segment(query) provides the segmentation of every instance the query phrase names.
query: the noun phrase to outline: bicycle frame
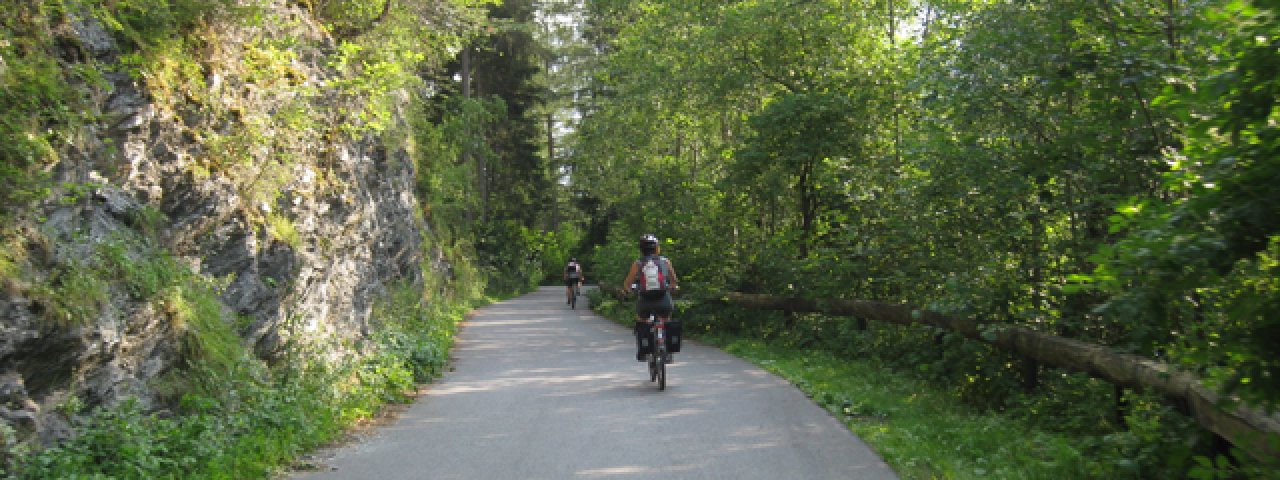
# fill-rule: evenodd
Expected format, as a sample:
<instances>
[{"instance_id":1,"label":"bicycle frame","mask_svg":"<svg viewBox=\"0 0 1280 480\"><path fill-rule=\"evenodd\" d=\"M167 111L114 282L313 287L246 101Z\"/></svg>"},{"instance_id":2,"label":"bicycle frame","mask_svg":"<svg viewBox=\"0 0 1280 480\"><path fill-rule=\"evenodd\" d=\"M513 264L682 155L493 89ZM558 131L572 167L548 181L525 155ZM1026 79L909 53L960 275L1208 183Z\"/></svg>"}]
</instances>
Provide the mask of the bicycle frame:
<instances>
[{"instance_id":1,"label":"bicycle frame","mask_svg":"<svg viewBox=\"0 0 1280 480\"><path fill-rule=\"evenodd\" d=\"M653 342L649 356L649 365L651 381L657 381L659 390L665 390L666 382L666 367L668 355L666 341L666 322L661 317L657 317L651 313L649 317L650 323L650 336Z\"/></svg>"},{"instance_id":2,"label":"bicycle frame","mask_svg":"<svg viewBox=\"0 0 1280 480\"><path fill-rule=\"evenodd\" d=\"M569 288L568 292L569 300L568 302L572 309L576 309L576 305L577 299L580 295L581 291L580 292L581 285L580 281L575 283Z\"/></svg>"},{"instance_id":3,"label":"bicycle frame","mask_svg":"<svg viewBox=\"0 0 1280 480\"><path fill-rule=\"evenodd\" d=\"M650 318L655 340L655 353L660 353L664 354L661 358L665 359L666 348L665 337L665 321L658 317L651 315Z\"/></svg>"}]
</instances>

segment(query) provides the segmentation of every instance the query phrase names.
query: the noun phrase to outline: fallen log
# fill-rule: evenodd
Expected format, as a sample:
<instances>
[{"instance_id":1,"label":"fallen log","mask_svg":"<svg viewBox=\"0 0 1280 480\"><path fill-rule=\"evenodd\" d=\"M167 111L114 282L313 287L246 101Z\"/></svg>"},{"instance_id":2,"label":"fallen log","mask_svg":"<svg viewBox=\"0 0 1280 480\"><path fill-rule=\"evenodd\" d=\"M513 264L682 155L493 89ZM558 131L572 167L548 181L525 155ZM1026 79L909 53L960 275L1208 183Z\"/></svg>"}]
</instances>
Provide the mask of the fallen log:
<instances>
[{"instance_id":1,"label":"fallen log","mask_svg":"<svg viewBox=\"0 0 1280 480\"><path fill-rule=\"evenodd\" d=\"M1207 387L1194 375L1167 364L1138 356L1119 352L1107 347L1038 332L1024 327L988 324L971 319L951 316L901 305L849 299L803 299L734 292L723 296L722 301L750 308L854 316L871 320L904 325L927 325L951 331L1033 360L1041 364L1082 372L1126 388L1156 392L1186 404L1192 417L1202 426L1266 463L1280 463L1280 420L1274 415L1230 401Z\"/></svg>"}]
</instances>

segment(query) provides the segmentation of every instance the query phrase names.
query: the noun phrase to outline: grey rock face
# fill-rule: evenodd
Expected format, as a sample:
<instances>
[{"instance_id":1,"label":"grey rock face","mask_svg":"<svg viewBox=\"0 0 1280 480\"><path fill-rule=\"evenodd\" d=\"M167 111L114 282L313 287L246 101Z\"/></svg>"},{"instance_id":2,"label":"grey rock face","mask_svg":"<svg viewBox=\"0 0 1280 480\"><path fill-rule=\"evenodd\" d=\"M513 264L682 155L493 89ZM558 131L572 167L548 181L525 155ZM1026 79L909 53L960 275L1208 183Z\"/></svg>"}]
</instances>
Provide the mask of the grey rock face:
<instances>
[{"instance_id":1,"label":"grey rock face","mask_svg":"<svg viewBox=\"0 0 1280 480\"><path fill-rule=\"evenodd\" d=\"M277 152L263 150L247 165L228 166L226 171L205 171L192 166L211 152L195 132L233 132L238 118L192 104L163 109L130 77L111 74L110 89L97 106L102 121L85 127L87 140L66 155L56 174L65 183L91 187L71 202L48 202L30 224L31 236L46 243L31 246L29 255L38 281L58 282L58 275L100 259L103 244L123 243L127 255L145 255L144 248L165 250L203 276L227 281L218 292L229 322L239 318L243 343L265 361L279 357L288 342L312 342L333 358L349 353L336 349L367 334L372 303L394 282L421 282L423 225L414 193L414 173L405 151L388 150L380 138L363 138L291 152L292 165L279 165ZM61 406L73 398L88 408L134 399L147 409L164 408L164 398L154 390L155 380L181 364L180 336L164 313L119 282L109 283L92 317L78 324L50 318L51 305L28 285L3 285L0 289L0 419L26 440L50 443L71 435L72 421ZM299 93L269 95L225 71L210 74L211 88L238 103L270 111L299 98ZM103 27L87 17L72 21L79 54L105 61L119 56L119 49ZM294 13L299 22L255 27L266 31L225 31L222 38L232 43L257 35L272 35L271 28L292 28L287 34L323 47L327 41L317 28L302 21L310 16ZM245 194L255 167L276 166L285 173L272 200L263 202ZM295 65L317 89L330 77L323 50L305 48ZM274 237L264 223L267 214L286 219L296 231L296 242ZM324 91L305 98L318 113L335 110ZM296 9L290 2L276 2L274 9ZM448 261L439 255L431 263L447 266Z\"/></svg>"}]
</instances>

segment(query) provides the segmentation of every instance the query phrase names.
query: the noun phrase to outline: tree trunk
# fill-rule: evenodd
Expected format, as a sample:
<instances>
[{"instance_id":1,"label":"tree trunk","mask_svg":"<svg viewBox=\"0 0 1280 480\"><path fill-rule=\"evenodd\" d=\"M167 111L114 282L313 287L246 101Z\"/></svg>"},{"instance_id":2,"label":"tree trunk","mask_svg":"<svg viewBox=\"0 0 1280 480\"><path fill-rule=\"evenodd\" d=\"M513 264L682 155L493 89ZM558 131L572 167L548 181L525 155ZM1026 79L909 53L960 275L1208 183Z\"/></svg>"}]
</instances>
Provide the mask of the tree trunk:
<instances>
[{"instance_id":1,"label":"tree trunk","mask_svg":"<svg viewBox=\"0 0 1280 480\"><path fill-rule=\"evenodd\" d=\"M460 58L461 67L460 69L462 97L469 100L471 97L471 58L470 54L471 48L468 46L462 50ZM472 140L469 135L464 135L462 154L462 161L464 165L470 162L473 156ZM466 209L466 220L468 225L474 224L477 215L473 206ZM481 181L480 169L477 167L477 187ZM469 130L474 127L468 123L465 127Z\"/></svg>"}]
</instances>

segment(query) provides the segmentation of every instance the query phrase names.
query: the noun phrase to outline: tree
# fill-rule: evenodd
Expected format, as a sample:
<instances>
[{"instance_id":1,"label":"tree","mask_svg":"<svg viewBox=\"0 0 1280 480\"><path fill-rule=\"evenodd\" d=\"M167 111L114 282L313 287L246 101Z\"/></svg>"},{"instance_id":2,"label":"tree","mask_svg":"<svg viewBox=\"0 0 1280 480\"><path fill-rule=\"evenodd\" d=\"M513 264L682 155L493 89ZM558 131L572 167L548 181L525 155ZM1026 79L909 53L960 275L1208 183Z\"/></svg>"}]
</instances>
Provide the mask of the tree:
<instances>
[{"instance_id":1,"label":"tree","mask_svg":"<svg viewBox=\"0 0 1280 480\"><path fill-rule=\"evenodd\" d=\"M1166 203L1139 197L1131 199L1112 220L1124 236L1118 243L1100 248L1100 265L1086 279L1111 296L1106 310L1113 315L1138 313L1140 322L1158 326L1163 334L1144 338L1173 352L1186 363L1214 374L1228 392L1237 393L1250 402L1275 408L1280 399L1280 311L1280 176L1280 128L1275 125L1275 108L1280 95L1280 52L1280 28L1274 21L1277 7L1264 2L1246 2L1215 8L1194 24L1204 36L1196 40L1217 45L1204 70L1191 72L1172 85L1160 102L1176 110L1183 126L1182 146L1170 154L1172 167L1164 182Z\"/></svg>"}]
</instances>

